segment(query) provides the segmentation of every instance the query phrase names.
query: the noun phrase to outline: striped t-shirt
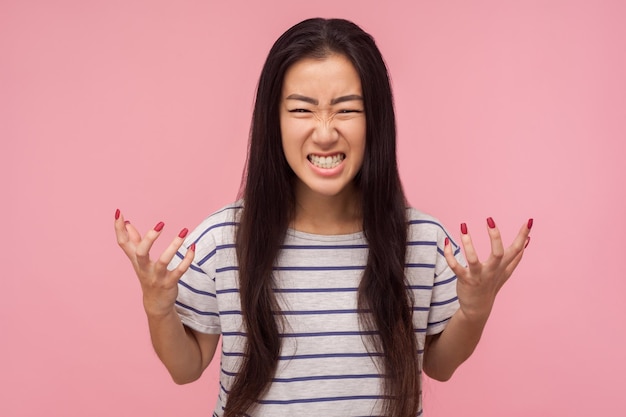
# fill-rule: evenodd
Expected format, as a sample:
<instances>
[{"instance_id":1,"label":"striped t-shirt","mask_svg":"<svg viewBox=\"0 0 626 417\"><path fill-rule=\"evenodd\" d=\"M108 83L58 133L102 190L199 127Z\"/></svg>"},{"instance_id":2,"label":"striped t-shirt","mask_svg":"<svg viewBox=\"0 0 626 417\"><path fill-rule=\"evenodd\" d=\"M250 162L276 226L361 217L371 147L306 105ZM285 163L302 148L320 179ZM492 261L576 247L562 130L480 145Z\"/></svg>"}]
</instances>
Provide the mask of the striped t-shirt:
<instances>
[{"instance_id":1,"label":"striped t-shirt","mask_svg":"<svg viewBox=\"0 0 626 417\"><path fill-rule=\"evenodd\" d=\"M363 341L367 339L360 328L357 311L357 289L367 261L367 242L362 232L344 235L316 235L289 229L274 268L275 290L286 324L281 334L282 345L276 373L269 389L251 412L251 416L316 416L375 416L381 414L381 371ZM196 331L222 335L220 390L214 416L221 416L244 349L245 338L238 287L237 262L234 242L237 222L242 206L240 202L225 208L208 217L188 236L184 248L196 243L195 260L180 281L176 307L183 323ZM414 297L413 320L421 362L425 336L441 332L458 307L455 275L448 266L443 255L444 238L449 236L437 220L414 209L407 209L409 222L406 264L406 276ZM450 239L458 259L463 262L459 247ZM183 254L179 253L172 266L179 262Z\"/></svg>"}]
</instances>

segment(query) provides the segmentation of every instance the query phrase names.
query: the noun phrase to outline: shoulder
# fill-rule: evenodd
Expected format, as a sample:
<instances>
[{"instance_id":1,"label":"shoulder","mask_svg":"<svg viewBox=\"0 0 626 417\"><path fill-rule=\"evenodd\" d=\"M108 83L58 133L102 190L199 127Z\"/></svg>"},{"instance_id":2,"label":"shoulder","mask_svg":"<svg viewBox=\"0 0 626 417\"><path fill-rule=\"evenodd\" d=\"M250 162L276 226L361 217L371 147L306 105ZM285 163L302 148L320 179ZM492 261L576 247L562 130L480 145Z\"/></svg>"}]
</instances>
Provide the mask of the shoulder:
<instances>
[{"instance_id":1,"label":"shoulder","mask_svg":"<svg viewBox=\"0 0 626 417\"><path fill-rule=\"evenodd\" d=\"M436 218L428 214L414 208L408 206L407 210L408 234L409 239L413 240L419 237L424 238L430 238L437 241L440 236L447 237L447 233L441 222Z\"/></svg>"},{"instance_id":2,"label":"shoulder","mask_svg":"<svg viewBox=\"0 0 626 417\"><path fill-rule=\"evenodd\" d=\"M229 223L227 222L236 223L239 221L240 214L243 209L243 200L239 200L235 202L225 206L216 211L208 216L201 224L210 224Z\"/></svg>"},{"instance_id":3,"label":"shoulder","mask_svg":"<svg viewBox=\"0 0 626 417\"><path fill-rule=\"evenodd\" d=\"M201 244L207 241L213 241L217 243L225 240L228 241L232 240L234 235L234 230L238 224L241 211L243 208L243 202L240 200L223 207L206 217L194 230L188 238L196 244Z\"/></svg>"}]
</instances>

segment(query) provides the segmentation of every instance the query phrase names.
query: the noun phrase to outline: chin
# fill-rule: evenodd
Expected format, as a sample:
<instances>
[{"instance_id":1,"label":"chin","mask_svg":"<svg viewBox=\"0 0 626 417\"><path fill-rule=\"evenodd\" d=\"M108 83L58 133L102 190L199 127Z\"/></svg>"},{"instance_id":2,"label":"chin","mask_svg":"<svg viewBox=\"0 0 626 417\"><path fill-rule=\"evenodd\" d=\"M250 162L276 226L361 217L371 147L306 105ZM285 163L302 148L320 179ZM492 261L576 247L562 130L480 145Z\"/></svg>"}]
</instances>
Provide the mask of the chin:
<instances>
[{"instance_id":1,"label":"chin","mask_svg":"<svg viewBox=\"0 0 626 417\"><path fill-rule=\"evenodd\" d=\"M316 195L322 198L330 198L344 196L354 192L355 188L353 183L345 184L310 184L302 183L303 187L302 191L306 193L310 193L312 195Z\"/></svg>"}]
</instances>

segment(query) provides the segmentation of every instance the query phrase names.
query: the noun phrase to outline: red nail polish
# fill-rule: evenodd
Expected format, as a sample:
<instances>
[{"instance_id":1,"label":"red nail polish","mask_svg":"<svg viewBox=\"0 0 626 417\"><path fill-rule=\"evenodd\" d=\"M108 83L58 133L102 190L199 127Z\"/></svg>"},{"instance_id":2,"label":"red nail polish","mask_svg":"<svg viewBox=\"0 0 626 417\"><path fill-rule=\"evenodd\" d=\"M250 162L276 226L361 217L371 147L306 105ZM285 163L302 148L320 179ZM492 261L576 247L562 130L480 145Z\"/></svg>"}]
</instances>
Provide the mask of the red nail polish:
<instances>
[{"instance_id":1,"label":"red nail polish","mask_svg":"<svg viewBox=\"0 0 626 417\"><path fill-rule=\"evenodd\" d=\"M196 246L196 244L194 243L189 247L189 251L190 250L195 252Z\"/></svg>"},{"instance_id":2,"label":"red nail polish","mask_svg":"<svg viewBox=\"0 0 626 417\"><path fill-rule=\"evenodd\" d=\"M466 223L462 223L461 226L461 233L463 234L467 234L468 230L467 232L467 227Z\"/></svg>"},{"instance_id":3,"label":"red nail polish","mask_svg":"<svg viewBox=\"0 0 626 417\"><path fill-rule=\"evenodd\" d=\"M178 236L180 238L185 238L188 232L188 230L189 229L186 228L182 229Z\"/></svg>"},{"instance_id":4,"label":"red nail polish","mask_svg":"<svg viewBox=\"0 0 626 417\"><path fill-rule=\"evenodd\" d=\"M444 242L444 246L448 246L449 244L449 239L450 238L446 237Z\"/></svg>"},{"instance_id":5,"label":"red nail polish","mask_svg":"<svg viewBox=\"0 0 626 417\"><path fill-rule=\"evenodd\" d=\"M127 220L125 221L125 225L127 225L131 223L129 222L131 221Z\"/></svg>"},{"instance_id":6,"label":"red nail polish","mask_svg":"<svg viewBox=\"0 0 626 417\"><path fill-rule=\"evenodd\" d=\"M492 217L488 217L487 220L488 227L492 229L496 227L494 220L493 221Z\"/></svg>"},{"instance_id":7,"label":"red nail polish","mask_svg":"<svg viewBox=\"0 0 626 417\"><path fill-rule=\"evenodd\" d=\"M533 224L533 220L532 218L528 220L527 227L530 230L532 228Z\"/></svg>"},{"instance_id":8,"label":"red nail polish","mask_svg":"<svg viewBox=\"0 0 626 417\"><path fill-rule=\"evenodd\" d=\"M155 231L159 232L163 229L164 225L164 223L163 222L159 222L154 228Z\"/></svg>"},{"instance_id":9,"label":"red nail polish","mask_svg":"<svg viewBox=\"0 0 626 417\"><path fill-rule=\"evenodd\" d=\"M115 220L119 219L121 213L119 209L116 209L115 214Z\"/></svg>"},{"instance_id":10,"label":"red nail polish","mask_svg":"<svg viewBox=\"0 0 626 417\"><path fill-rule=\"evenodd\" d=\"M529 245L530 241L530 236L528 236L525 244L524 249Z\"/></svg>"}]
</instances>

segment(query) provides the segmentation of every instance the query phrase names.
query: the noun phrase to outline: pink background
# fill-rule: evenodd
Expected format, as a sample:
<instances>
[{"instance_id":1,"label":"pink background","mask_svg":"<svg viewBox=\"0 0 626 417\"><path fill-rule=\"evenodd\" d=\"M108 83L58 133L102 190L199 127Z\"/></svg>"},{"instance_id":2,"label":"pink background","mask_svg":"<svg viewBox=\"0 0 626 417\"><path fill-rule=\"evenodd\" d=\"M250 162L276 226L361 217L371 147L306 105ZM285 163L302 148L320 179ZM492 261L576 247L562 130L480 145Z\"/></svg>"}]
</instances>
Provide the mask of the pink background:
<instances>
[{"instance_id":1,"label":"pink background","mask_svg":"<svg viewBox=\"0 0 626 417\"><path fill-rule=\"evenodd\" d=\"M180 387L173 384L151 349L138 285L127 260L115 243L112 225L114 210L119 207L143 232L162 219L166 224L161 248L183 227L194 227L209 213L235 199L244 160L254 89L264 58L275 38L293 23L314 16L350 18L374 35L391 69L397 105L401 173L411 204L440 218L458 236L458 223L467 222L481 253L488 253L484 219L493 215L508 243L528 216L536 221L527 255L512 280L503 289L477 352L448 383L425 382L426 416L623 416L626 411L623 378L626 374L625 287L622 246L625 224L626 54L626 8L623 1L421 1L411 2L317 1L311 2L175 1L1 1L0 8L0 169L3 265L0 310L0 416L208 416L217 390L215 366L194 384Z\"/></svg>"}]
</instances>

